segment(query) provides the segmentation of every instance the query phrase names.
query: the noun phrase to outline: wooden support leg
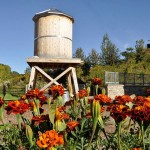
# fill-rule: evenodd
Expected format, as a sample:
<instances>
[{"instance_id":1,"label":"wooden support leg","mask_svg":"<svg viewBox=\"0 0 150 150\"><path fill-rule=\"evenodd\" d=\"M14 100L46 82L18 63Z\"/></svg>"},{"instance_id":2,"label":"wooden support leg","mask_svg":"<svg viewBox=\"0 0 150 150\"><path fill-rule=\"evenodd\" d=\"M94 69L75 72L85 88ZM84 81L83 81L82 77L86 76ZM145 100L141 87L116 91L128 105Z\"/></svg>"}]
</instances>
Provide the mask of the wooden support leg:
<instances>
[{"instance_id":1,"label":"wooden support leg","mask_svg":"<svg viewBox=\"0 0 150 150\"><path fill-rule=\"evenodd\" d=\"M75 90L75 94L77 94L79 90L78 84L77 80L76 71L74 67L72 67L72 76Z\"/></svg>"},{"instance_id":2,"label":"wooden support leg","mask_svg":"<svg viewBox=\"0 0 150 150\"><path fill-rule=\"evenodd\" d=\"M67 75L68 87L69 91L71 96L73 96L74 93L72 92L74 91L72 83L71 73L70 71Z\"/></svg>"},{"instance_id":3,"label":"wooden support leg","mask_svg":"<svg viewBox=\"0 0 150 150\"><path fill-rule=\"evenodd\" d=\"M36 69L33 67L32 66L31 71L30 78L28 88L28 90L34 89L36 84Z\"/></svg>"}]
</instances>

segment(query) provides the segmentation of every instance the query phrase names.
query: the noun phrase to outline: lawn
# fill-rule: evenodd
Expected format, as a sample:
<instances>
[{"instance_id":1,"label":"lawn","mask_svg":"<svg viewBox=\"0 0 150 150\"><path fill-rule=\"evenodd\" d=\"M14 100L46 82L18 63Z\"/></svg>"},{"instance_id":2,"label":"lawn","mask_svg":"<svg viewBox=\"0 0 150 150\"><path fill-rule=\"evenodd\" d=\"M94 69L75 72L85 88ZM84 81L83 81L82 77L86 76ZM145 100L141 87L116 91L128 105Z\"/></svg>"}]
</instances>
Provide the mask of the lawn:
<instances>
[{"instance_id":1,"label":"lawn","mask_svg":"<svg viewBox=\"0 0 150 150\"><path fill-rule=\"evenodd\" d=\"M20 98L21 97L12 96L11 94L7 93L4 98L4 100L16 100ZM0 93L0 97L3 97L3 95L4 94Z\"/></svg>"}]
</instances>

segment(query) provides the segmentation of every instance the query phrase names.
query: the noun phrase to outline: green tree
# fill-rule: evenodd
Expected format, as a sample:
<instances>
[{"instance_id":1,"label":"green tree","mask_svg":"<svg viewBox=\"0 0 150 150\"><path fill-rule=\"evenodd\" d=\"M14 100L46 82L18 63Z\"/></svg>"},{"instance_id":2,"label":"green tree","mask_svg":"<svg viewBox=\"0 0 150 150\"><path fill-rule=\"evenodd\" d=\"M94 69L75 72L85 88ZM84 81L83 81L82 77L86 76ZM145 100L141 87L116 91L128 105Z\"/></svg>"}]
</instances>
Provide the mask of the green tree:
<instances>
[{"instance_id":1,"label":"green tree","mask_svg":"<svg viewBox=\"0 0 150 150\"><path fill-rule=\"evenodd\" d=\"M123 61L126 67L124 71L127 72L129 71L131 67L135 64L135 52L133 48L131 47L130 47L126 49L127 50L123 52L120 54L124 57L124 61Z\"/></svg>"},{"instance_id":2,"label":"green tree","mask_svg":"<svg viewBox=\"0 0 150 150\"><path fill-rule=\"evenodd\" d=\"M26 75L26 73L30 74L31 72L31 67L30 66L26 67L26 68L24 72Z\"/></svg>"},{"instance_id":3,"label":"green tree","mask_svg":"<svg viewBox=\"0 0 150 150\"><path fill-rule=\"evenodd\" d=\"M119 49L115 46L117 45L113 44L109 38L108 34L106 34L108 33L104 34L101 46L101 50L102 54L101 53L102 63L104 65L112 65L117 64L117 63L119 60Z\"/></svg>"},{"instance_id":4,"label":"green tree","mask_svg":"<svg viewBox=\"0 0 150 150\"><path fill-rule=\"evenodd\" d=\"M81 58L81 60L84 60L85 59L85 55L83 49L81 48L77 48L73 56L75 58Z\"/></svg>"},{"instance_id":5,"label":"green tree","mask_svg":"<svg viewBox=\"0 0 150 150\"><path fill-rule=\"evenodd\" d=\"M99 53L94 49L92 49L91 52L90 51L88 58L86 59L90 62L91 66L92 67L96 65L99 65L100 64L100 60L101 58Z\"/></svg>"},{"instance_id":6,"label":"green tree","mask_svg":"<svg viewBox=\"0 0 150 150\"><path fill-rule=\"evenodd\" d=\"M131 58L132 60L135 59L135 52L133 48L131 47L125 49L127 50L121 53L121 55L126 59L124 59L126 62L130 60Z\"/></svg>"},{"instance_id":7,"label":"green tree","mask_svg":"<svg viewBox=\"0 0 150 150\"><path fill-rule=\"evenodd\" d=\"M143 60L145 54L144 41L143 39L139 39L141 40L137 40L136 43L135 47L136 51L136 61L137 63Z\"/></svg>"}]
</instances>

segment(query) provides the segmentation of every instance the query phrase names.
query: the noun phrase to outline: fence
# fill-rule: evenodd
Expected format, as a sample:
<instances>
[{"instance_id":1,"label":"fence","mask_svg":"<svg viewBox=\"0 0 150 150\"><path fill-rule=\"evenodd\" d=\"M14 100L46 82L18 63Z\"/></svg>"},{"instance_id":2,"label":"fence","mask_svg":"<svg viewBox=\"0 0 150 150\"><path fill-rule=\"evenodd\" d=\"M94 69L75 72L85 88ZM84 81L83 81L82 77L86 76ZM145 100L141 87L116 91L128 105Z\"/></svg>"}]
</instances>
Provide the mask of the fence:
<instances>
[{"instance_id":1,"label":"fence","mask_svg":"<svg viewBox=\"0 0 150 150\"><path fill-rule=\"evenodd\" d=\"M149 86L150 84L150 74L142 74L128 73L119 73L119 82L120 84L129 85L134 85Z\"/></svg>"},{"instance_id":2,"label":"fence","mask_svg":"<svg viewBox=\"0 0 150 150\"><path fill-rule=\"evenodd\" d=\"M149 86L150 84L150 74L143 74L127 73L111 72L105 71L105 84L119 84L130 85L145 86Z\"/></svg>"},{"instance_id":3,"label":"fence","mask_svg":"<svg viewBox=\"0 0 150 150\"><path fill-rule=\"evenodd\" d=\"M7 92L14 96L21 96L25 94L25 87L20 87L22 88L17 88L9 89Z\"/></svg>"}]
</instances>

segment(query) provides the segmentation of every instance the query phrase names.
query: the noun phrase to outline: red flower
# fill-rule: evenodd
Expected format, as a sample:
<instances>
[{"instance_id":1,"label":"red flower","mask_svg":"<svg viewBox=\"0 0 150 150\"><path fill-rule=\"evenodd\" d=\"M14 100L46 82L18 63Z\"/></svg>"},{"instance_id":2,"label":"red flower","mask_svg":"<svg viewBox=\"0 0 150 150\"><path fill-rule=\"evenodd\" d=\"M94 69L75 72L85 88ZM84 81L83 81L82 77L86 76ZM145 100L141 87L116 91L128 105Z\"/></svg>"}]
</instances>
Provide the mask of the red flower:
<instances>
[{"instance_id":1,"label":"red flower","mask_svg":"<svg viewBox=\"0 0 150 150\"><path fill-rule=\"evenodd\" d=\"M99 78L95 78L92 80L92 84L95 85L102 85L102 80Z\"/></svg>"},{"instance_id":2,"label":"red flower","mask_svg":"<svg viewBox=\"0 0 150 150\"><path fill-rule=\"evenodd\" d=\"M130 115L130 113L129 108L125 105L112 104L112 105L108 107L108 109L110 112L111 117L113 117L116 122L119 122L123 121L126 117Z\"/></svg>"},{"instance_id":3,"label":"red flower","mask_svg":"<svg viewBox=\"0 0 150 150\"><path fill-rule=\"evenodd\" d=\"M149 121L150 119L150 111L149 107L142 105L144 106L140 105L135 105L132 107L131 114L131 118L136 121L140 123L142 121Z\"/></svg>"},{"instance_id":4,"label":"red flower","mask_svg":"<svg viewBox=\"0 0 150 150\"><path fill-rule=\"evenodd\" d=\"M112 102L111 98L110 98L106 95L101 94L94 96L94 99L100 101L100 103L111 103Z\"/></svg>"},{"instance_id":5,"label":"red flower","mask_svg":"<svg viewBox=\"0 0 150 150\"><path fill-rule=\"evenodd\" d=\"M82 89L84 90L79 90L79 97L80 99L88 96L88 93L86 89Z\"/></svg>"},{"instance_id":6,"label":"red flower","mask_svg":"<svg viewBox=\"0 0 150 150\"><path fill-rule=\"evenodd\" d=\"M74 130L75 127L79 125L79 122L75 121L71 121L67 123L67 126L71 131Z\"/></svg>"},{"instance_id":7,"label":"red flower","mask_svg":"<svg viewBox=\"0 0 150 150\"><path fill-rule=\"evenodd\" d=\"M124 104L129 102L133 102L132 98L128 95L124 95L122 96L116 96L115 98L115 102L119 103L120 104Z\"/></svg>"},{"instance_id":8,"label":"red flower","mask_svg":"<svg viewBox=\"0 0 150 150\"><path fill-rule=\"evenodd\" d=\"M26 112L28 110L29 104L28 105L25 101L21 100L15 100L17 101L12 101L8 102L8 105L4 108L7 110L7 114L13 113L16 114L22 114Z\"/></svg>"},{"instance_id":9,"label":"red flower","mask_svg":"<svg viewBox=\"0 0 150 150\"><path fill-rule=\"evenodd\" d=\"M52 94L55 99L57 96L62 96L64 93L64 87L60 85L55 85L51 87L50 86L50 91Z\"/></svg>"},{"instance_id":10,"label":"red flower","mask_svg":"<svg viewBox=\"0 0 150 150\"><path fill-rule=\"evenodd\" d=\"M35 116L32 117L32 122L35 126L40 124L40 123L49 121L49 115L47 114L48 115Z\"/></svg>"},{"instance_id":11,"label":"red flower","mask_svg":"<svg viewBox=\"0 0 150 150\"><path fill-rule=\"evenodd\" d=\"M47 101L47 97L45 96L43 91L41 91L38 89L33 89L35 90L31 90L26 93L26 94L22 96L22 99L25 100L26 99L31 100L35 99L35 98L40 100L42 104L43 103Z\"/></svg>"}]
</instances>

